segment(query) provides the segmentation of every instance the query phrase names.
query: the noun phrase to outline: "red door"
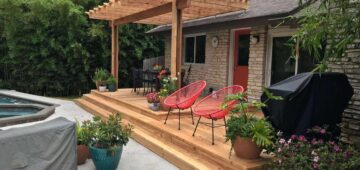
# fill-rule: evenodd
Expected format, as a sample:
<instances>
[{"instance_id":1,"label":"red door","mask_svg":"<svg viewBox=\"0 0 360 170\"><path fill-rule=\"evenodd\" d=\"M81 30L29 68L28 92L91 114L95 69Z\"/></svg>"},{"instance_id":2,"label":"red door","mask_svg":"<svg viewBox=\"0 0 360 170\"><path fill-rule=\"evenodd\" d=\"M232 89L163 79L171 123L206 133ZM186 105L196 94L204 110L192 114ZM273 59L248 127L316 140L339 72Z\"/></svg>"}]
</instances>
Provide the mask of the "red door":
<instances>
[{"instance_id":1,"label":"red door","mask_svg":"<svg viewBox=\"0 0 360 170\"><path fill-rule=\"evenodd\" d=\"M235 85L239 85L243 86L245 91L247 89L248 75L248 64L249 58L250 38L250 29L244 29L246 30L241 30L235 31L234 38L234 61L233 84Z\"/></svg>"}]
</instances>

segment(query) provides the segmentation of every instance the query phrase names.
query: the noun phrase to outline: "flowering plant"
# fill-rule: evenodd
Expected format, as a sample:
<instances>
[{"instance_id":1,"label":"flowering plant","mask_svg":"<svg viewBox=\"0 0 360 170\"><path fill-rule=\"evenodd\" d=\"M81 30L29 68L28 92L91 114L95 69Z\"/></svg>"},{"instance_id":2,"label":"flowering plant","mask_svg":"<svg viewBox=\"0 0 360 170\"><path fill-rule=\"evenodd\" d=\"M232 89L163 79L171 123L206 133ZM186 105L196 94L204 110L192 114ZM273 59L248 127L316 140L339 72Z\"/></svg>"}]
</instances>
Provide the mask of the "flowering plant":
<instances>
[{"instance_id":1,"label":"flowering plant","mask_svg":"<svg viewBox=\"0 0 360 170\"><path fill-rule=\"evenodd\" d=\"M161 84L161 88L159 94L159 96L164 97L168 96L176 90L175 81L178 79L170 77L165 75L166 71L167 70L161 70L158 76L158 80L159 79Z\"/></svg>"},{"instance_id":2,"label":"flowering plant","mask_svg":"<svg viewBox=\"0 0 360 170\"><path fill-rule=\"evenodd\" d=\"M156 93L150 93L146 95L146 96L148 103L159 103L160 102L159 95Z\"/></svg>"},{"instance_id":3,"label":"flowering plant","mask_svg":"<svg viewBox=\"0 0 360 170\"><path fill-rule=\"evenodd\" d=\"M336 140L330 132L329 133L326 126L322 127L316 126L309 130L305 136L303 135L298 136L294 135L287 139L283 137L281 133L278 133L278 138L274 145L273 151L277 157L273 161L266 165L265 164L265 169L277 170L294 169L311 170L324 169L332 169L336 170L341 169L345 170L350 169L360 169L360 154L359 149L353 146L340 142L336 142Z\"/></svg>"},{"instance_id":4,"label":"flowering plant","mask_svg":"<svg viewBox=\"0 0 360 170\"><path fill-rule=\"evenodd\" d=\"M154 64L153 66L153 70L158 71L160 71L162 69L162 65L158 64Z\"/></svg>"}]
</instances>

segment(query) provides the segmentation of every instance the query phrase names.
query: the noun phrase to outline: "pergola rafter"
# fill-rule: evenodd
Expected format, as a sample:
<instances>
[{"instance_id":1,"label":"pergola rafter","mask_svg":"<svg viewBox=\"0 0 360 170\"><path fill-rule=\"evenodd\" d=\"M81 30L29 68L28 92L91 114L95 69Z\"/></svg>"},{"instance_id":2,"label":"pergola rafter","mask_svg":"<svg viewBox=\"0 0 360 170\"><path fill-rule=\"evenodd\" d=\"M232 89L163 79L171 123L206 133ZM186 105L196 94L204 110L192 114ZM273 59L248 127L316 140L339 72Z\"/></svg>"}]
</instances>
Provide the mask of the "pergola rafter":
<instances>
[{"instance_id":1,"label":"pergola rafter","mask_svg":"<svg viewBox=\"0 0 360 170\"><path fill-rule=\"evenodd\" d=\"M232 12L247 9L248 0L111 0L98 6L87 12L90 18L109 21L109 24L112 28L112 67L111 72L118 80L118 36L117 29L118 25L130 23L138 23L155 25L172 24L171 57L171 77L178 77L178 85L180 85L180 77L182 42L183 37L182 32L182 25L183 21L190 20Z\"/></svg>"}]
</instances>

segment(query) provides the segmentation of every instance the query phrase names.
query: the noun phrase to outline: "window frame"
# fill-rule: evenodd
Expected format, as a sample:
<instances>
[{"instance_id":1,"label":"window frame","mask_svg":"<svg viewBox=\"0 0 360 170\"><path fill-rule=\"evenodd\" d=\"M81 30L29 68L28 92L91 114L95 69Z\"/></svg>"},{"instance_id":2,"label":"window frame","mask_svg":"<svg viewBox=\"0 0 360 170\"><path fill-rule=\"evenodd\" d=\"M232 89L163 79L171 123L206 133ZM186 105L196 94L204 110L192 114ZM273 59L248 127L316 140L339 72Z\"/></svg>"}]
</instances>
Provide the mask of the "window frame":
<instances>
[{"instance_id":1,"label":"window frame","mask_svg":"<svg viewBox=\"0 0 360 170\"><path fill-rule=\"evenodd\" d=\"M269 29L268 34L267 32L266 54L265 73L265 86L268 87L271 85L271 81L272 75L271 76L272 67L272 63L273 55L272 57L273 47L273 39L279 37L290 37L295 33L297 29L289 27L290 26L285 26L274 29ZM293 75L297 75L299 71L299 60L301 57L299 46L299 41L296 41L295 58L296 62L295 65L295 74Z\"/></svg>"},{"instance_id":2,"label":"window frame","mask_svg":"<svg viewBox=\"0 0 360 170\"><path fill-rule=\"evenodd\" d=\"M187 65L194 64L199 64L201 65L206 63L206 54L207 38L207 34L205 33L197 33L195 34L188 34L184 35L183 46L184 47L183 50L183 56L182 54L183 60L183 64ZM196 45L197 45L196 41L198 36L205 36L205 59L204 63L196 63ZM186 38L190 38L193 37L194 39L194 56L193 61L195 62L186 62Z\"/></svg>"}]
</instances>

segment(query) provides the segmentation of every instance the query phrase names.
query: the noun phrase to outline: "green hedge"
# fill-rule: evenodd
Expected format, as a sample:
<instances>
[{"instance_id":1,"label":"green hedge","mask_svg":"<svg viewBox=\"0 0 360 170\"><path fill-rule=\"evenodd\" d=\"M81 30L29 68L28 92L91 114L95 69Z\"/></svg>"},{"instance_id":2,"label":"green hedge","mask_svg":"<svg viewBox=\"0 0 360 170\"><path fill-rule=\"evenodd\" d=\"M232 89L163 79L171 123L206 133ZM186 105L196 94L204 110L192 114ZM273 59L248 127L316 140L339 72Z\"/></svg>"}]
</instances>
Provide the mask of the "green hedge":
<instances>
[{"instance_id":1,"label":"green hedge","mask_svg":"<svg viewBox=\"0 0 360 170\"><path fill-rule=\"evenodd\" d=\"M108 22L103 21L89 20L84 11L104 2L99 0L2 0L0 2L0 89L3 88L13 89L29 93L51 96L61 96L80 95L95 87L90 79L95 69L101 67L110 69L111 49L111 30L108 26ZM120 35L119 72L120 78L120 86L127 87L131 85L129 74L130 67L141 67L143 58L157 56L163 53L163 45L159 38L150 35L146 35L145 32L154 27L148 25L128 24L119 28Z\"/></svg>"}]
</instances>

